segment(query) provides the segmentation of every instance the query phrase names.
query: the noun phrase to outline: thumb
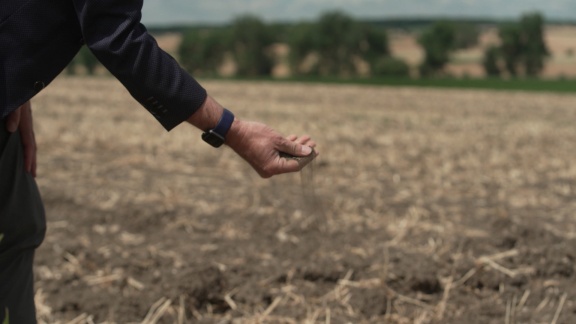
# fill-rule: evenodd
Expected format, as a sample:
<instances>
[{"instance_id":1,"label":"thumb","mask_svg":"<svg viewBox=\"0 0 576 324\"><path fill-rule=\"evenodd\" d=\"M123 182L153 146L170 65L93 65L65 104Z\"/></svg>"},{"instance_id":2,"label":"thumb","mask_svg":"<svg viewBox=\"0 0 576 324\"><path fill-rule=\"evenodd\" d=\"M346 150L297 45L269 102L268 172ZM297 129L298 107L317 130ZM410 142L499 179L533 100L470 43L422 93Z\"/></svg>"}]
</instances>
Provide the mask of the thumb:
<instances>
[{"instance_id":1,"label":"thumb","mask_svg":"<svg viewBox=\"0 0 576 324\"><path fill-rule=\"evenodd\" d=\"M298 157L302 157L307 156L311 154L313 150L310 146L304 145L285 139L282 143L279 149L280 152L286 153L290 155Z\"/></svg>"},{"instance_id":2,"label":"thumb","mask_svg":"<svg viewBox=\"0 0 576 324\"><path fill-rule=\"evenodd\" d=\"M18 108L13 112L9 115L6 121L6 125L7 131L11 133L15 132L18 128L20 121L21 112L21 108Z\"/></svg>"},{"instance_id":3,"label":"thumb","mask_svg":"<svg viewBox=\"0 0 576 324\"><path fill-rule=\"evenodd\" d=\"M310 146L297 144L297 151L295 155L302 156L307 156L311 154L313 150Z\"/></svg>"}]
</instances>

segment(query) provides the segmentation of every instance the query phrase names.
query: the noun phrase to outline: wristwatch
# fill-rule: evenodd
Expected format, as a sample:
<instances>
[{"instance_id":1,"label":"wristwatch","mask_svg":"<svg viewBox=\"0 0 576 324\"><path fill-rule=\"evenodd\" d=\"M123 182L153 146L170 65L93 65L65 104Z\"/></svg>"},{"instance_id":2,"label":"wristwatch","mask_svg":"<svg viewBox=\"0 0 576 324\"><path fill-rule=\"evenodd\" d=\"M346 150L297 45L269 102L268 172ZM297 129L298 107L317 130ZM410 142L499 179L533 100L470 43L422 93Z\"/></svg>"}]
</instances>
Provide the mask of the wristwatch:
<instances>
[{"instance_id":1,"label":"wristwatch","mask_svg":"<svg viewBox=\"0 0 576 324\"><path fill-rule=\"evenodd\" d=\"M214 147L218 148L224 144L226 135L230 128L234 120L234 114L225 108L224 107L223 113L218 123L215 128L205 131L202 135L202 139L209 144Z\"/></svg>"}]
</instances>

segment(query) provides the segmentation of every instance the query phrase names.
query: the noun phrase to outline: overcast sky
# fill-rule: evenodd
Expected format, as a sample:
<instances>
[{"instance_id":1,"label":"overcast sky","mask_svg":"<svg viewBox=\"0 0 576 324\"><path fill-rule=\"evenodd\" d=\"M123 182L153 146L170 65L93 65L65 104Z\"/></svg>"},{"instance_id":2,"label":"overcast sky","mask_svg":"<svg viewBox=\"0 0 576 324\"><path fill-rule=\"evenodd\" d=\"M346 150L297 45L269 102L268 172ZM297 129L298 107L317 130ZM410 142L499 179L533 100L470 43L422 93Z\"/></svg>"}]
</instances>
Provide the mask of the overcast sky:
<instances>
[{"instance_id":1,"label":"overcast sky","mask_svg":"<svg viewBox=\"0 0 576 324\"><path fill-rule=\"evenodd\" d=\"M220 23L227 22L239 15L249 13L254 14L267 21L287 21L310 20L316 18L320 14L328 10L340 9L357 18L416 17L445 16L454 17L505 18L517 18L523 13L537 10L543 13L547 19L563 19L576 20L576 0L202 0L144 0L143 23L150 25L162 25L180 23Z\"/></svg>"}]
</instances>

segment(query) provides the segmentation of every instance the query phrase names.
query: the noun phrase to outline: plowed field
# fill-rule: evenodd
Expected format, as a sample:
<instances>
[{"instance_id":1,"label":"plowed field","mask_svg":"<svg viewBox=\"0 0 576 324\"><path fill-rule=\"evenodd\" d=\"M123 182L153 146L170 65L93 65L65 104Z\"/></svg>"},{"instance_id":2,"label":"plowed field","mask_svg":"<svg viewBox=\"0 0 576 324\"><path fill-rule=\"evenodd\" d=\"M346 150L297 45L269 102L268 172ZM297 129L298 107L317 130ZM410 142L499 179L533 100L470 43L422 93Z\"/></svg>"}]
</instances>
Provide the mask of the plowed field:
<instances>
[{"instance_id":1,"label":"plowed field","mask_svg":"<svg viewBox=\"0 0 576 324\"><path fill-rule=\"evenodd\" d=\"M203 82L211 94L241 118L263 121L284 133L307 133L317 140L321 156L301 173L262 179L228 148L216 150L201 142L199 131L183 124L168 134L114 79L59 78L33 102L39 151L38 181L46 204L49 230L36 259L36 296L40 323L575 323L576 316L576 96L568 95L331 85Z\"/></svg>"}]
</instances>

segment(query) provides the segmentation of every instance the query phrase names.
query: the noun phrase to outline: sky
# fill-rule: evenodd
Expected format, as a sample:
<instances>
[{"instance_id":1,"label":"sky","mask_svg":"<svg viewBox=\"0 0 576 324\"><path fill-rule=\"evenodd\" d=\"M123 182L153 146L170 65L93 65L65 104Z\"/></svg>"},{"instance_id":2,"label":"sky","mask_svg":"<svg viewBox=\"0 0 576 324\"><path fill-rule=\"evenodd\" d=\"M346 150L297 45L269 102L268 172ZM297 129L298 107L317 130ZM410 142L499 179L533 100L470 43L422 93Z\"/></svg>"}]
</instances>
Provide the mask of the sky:
<instances>
[{"instance_id":1,"label":"sky","mask_svg":"<svg viewBox=\"0 0 576 324\"><path fill-rule=\"evenodd\" d=\"M548 19L576 20L576 0L202 0L144 0L143 17L143 22L148 25L169 25L182 23L199 24L219 24L229 22L235 17L245 14L254 14L268 22L277 21L289 21L312 20L328 10L341 10L358 19L371 18L379 18L432 17L436 16L449 17L464 17L506 19L520 17L524 12L539 11Z\"/></svg>"}]
</instances>

